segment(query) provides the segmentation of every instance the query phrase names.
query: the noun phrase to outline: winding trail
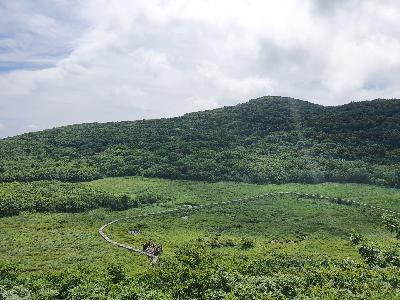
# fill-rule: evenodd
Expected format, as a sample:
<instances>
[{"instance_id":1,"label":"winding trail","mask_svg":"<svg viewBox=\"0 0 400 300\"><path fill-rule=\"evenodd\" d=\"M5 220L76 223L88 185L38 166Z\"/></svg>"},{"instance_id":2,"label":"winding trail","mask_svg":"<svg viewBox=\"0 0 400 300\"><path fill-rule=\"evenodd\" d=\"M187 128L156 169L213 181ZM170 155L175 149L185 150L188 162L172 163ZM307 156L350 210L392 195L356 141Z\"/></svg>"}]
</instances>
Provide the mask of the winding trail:
<instances>
[{"instance_id":1,"label":"winding trail","mask_svg":"<svg viewBox=\"0 0 400 300\"><path fill-rule=\"evenodd\" d=\"M343 199L343 198L325 196L317 194L313 194L293 192L269 192L263 194L251 197L235 199L226 201L216 202L193 206L187 205L172 209L149 213L142 214L120 218L114 220L100 227L98 231L101 237L106 241L116 246L147 256L153 260L153 262L157 260L157 256L151 254L134 247L113 240L106 235L104 231L107 227L117 222L129 219L152 216L156 216L171 213L205 208L214 206L218 206L247 201L253 201L268 196L278 196L291 195L310 198L317 199L326 200L333 203L358 206L379 211L383 213L388 213L396 215L400 215L400 212L390 210L363 203L359 201Z\"/></svg>"}]
</instances>

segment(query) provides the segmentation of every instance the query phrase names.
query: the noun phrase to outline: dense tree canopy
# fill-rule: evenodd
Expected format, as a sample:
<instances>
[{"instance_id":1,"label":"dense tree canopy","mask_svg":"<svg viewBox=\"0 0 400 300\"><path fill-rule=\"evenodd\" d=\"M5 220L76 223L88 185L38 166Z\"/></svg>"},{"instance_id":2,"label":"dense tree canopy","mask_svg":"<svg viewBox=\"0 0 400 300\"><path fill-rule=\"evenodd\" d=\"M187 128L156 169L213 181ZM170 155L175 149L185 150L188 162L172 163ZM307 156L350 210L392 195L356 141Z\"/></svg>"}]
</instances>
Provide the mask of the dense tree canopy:
<instances>
[{"instance_id":1,"label":"dense tree canopy","mask_svg":"<svg viewBox=\"0 0 400 300\"><path fill-rule=\"evenodd\" d=\"M30 183L4 183L0 184L0 217L6 216L15 215L23 211L36 212L79 212L100 207L105 207L114 210L119 210L126 209L133 206L137 206L138 202L125 195L114 195L109 193L96 190L79 183L65 183L54 181L39 181Z\"/></svg>"},{"instance_id":2,"label":"dense tree canopy","mask_svg":"<svg viewBox=\"0 0 400 300\"><path fill-rule=\"evenodd\" d=\"M141 175L153 177L215 181L222 180L264 183L303 182L321 182L325 181L371 183L398 187L400 183L400 100L378 100L352 103L335 107L326 107L295 99L279 97L263 97L239 105L185 115L177 118L126 122L96 123L67 126L0 140L0 182L28 181L53 179L72 182L89 180L107 176Z\"/></svg>"}]
</instances>

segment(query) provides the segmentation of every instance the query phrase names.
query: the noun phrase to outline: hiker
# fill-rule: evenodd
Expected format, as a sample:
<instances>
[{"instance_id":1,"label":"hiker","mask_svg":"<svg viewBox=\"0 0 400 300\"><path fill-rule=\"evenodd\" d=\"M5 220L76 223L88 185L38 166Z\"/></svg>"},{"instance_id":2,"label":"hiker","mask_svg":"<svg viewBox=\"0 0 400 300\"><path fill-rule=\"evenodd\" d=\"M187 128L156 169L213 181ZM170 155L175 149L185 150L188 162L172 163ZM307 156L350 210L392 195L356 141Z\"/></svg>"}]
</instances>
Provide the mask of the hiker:
<instances>
[{"instance_id":1,"label":"hiker","mask_svg":"<svg viewBox=\"0 0 400 300\"><path fill-rule=\"evenodd\" d=\"M150 244L150 243L148 240L143 246L143 251L146 251Z\"/></svg>"}]
</instances>

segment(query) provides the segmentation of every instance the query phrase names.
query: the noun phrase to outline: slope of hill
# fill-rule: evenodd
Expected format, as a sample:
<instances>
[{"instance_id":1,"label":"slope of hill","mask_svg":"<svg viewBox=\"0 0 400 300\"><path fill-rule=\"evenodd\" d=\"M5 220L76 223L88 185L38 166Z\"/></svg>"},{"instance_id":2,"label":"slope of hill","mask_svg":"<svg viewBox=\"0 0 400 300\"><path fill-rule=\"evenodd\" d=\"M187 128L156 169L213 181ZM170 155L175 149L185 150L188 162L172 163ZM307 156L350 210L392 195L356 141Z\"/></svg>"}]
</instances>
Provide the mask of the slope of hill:
<instances>
[{"instance_id":1,"label":"slope of hill","mask_svg":"<svg viewBox=\"0 0 400 300\"><path fill-rule=\"evenodd\" d=\"M201 112L187 114L178 118L124 122L96 123L67 126L0 140L0 181L28 181L53 179L65 181L83 181L110 176L142 175L152 177L214 181L222 180L261 183L303 182L310 183L330 181L368 183L400 187L400 100L379 100L353 103L335 107L326 107L295 99L279 97L262 97L239 105Z\"/></svg>"}]
</instances>

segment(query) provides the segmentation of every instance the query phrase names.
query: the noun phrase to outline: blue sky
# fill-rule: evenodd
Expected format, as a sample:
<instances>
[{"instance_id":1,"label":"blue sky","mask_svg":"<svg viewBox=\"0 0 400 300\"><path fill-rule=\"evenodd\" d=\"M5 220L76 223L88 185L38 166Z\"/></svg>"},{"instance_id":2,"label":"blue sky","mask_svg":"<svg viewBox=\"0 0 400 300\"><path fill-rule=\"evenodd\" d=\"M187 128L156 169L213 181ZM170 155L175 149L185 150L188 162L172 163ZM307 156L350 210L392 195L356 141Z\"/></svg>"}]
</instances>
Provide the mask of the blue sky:
<instances>
[{"instance_id":1,"label":"blue sky","mask_svg":"<svg viewBox=\"0 0 400 300\"><path fill-rule=\"evenodd\" d=\"M95 121L99 122L176 116L184 113L235 104L264 95L279 95L290 96L326 105L335 105L356 101L378 98L400 98L400 5L398 1L342 0L331 1L319 0L283 0L279 1L253 0L178 0L172 1L132 0L0 0L0 137L62 125Z\"/></svg>"}]
</instances>

